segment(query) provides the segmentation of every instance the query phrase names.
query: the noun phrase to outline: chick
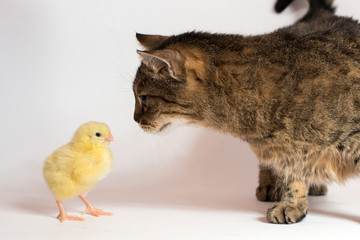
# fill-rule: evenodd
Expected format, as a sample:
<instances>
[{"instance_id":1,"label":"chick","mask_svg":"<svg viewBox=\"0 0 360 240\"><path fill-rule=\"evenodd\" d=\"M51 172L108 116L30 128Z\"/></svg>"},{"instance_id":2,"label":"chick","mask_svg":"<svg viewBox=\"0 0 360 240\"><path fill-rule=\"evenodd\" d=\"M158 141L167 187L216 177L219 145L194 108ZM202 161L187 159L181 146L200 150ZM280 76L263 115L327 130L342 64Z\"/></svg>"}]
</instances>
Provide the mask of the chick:
<instances>
[{"instance_id":1,"label":"chick","mask_svg":"<svg viewBox=\"0 0 360 240\"><path fill-rule=\"evenodd\" d=\"M57 217L62 222L66 220L74 220L83 221L84 219L80 217L67 215L62 203L62 200L78 195L85 204L87 209L82 214L89 213L94 216L107 215L112 215L112 213L104 212L100 209L96 209L86 198L86 194L96 185L98 181L106 176L112 168L113 162L112 153L108 146L113 139L109 128L106 124L97 122L89 122L80 126L72 138L71 142L54 151L45 161L43 169L43 175L51 192L53 193L60 212Z\"/></svg>"}]
</instances>

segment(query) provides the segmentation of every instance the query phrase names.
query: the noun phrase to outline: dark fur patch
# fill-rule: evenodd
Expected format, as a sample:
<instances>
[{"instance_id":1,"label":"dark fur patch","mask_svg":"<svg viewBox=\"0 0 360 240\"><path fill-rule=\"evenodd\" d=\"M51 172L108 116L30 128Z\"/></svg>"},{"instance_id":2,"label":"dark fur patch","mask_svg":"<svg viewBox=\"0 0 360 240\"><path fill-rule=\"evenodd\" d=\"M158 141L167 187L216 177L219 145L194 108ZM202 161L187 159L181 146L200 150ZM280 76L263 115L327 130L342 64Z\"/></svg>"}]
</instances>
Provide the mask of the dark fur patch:
<instances>
[{"instance_id":1,"label":"dark fur patch","mask_svg":"<svg viewBox=\"0 0 360 240\"><path fill-rule=\"evenodd\" d=\"M356 131L352 131L348 136L349 137L351 137L359 133L360 133L360 130L354 130Z\"/></svg>"},{"instance_id":2,"label":"dark fur patch","mask_svg":"<svg viewBox=\"0 0 360 240\"><path fill-rule=\"evenodd\" d=\"M336 146L339 151L343 151L344 149L344 147L342 143L341 142L336 145L338 146Z\"/></svg>"}]
</instances>

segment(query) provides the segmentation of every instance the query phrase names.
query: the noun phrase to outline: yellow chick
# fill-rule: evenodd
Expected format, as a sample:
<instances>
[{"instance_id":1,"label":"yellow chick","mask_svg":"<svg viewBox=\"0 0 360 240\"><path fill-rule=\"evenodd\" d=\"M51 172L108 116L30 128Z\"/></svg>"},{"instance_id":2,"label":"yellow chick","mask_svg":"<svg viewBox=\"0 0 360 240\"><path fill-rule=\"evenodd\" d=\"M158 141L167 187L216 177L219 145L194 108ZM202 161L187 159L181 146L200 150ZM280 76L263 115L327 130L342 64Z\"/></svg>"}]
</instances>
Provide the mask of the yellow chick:
<instances>
[{"instance_id":1,"label":"yellow chick","mask_svg":"<svg viewBox=\"0 0 360 240\"><path fill-rule=\"evenodd\" d=\"M112 215L112 213L104 212L100 209L96 209L86 198L86 194L96 185L98 181L106 176L112 168L113 162L112 153L108 146L113 139L109 128L106 124L97 122L89 122L80 126L72 138L71 142L59 148L46 159L43 168L43 175L47 183L49 188L53 194L57 203L60 212L57 217L62 222L66 220L74 220L83 221L84 219L80 217L67 215L62 203L62 200L78 195L85 204L87 209L82 214L89 213L94 216L107 215Z\"/></svg>"}]
</instances>

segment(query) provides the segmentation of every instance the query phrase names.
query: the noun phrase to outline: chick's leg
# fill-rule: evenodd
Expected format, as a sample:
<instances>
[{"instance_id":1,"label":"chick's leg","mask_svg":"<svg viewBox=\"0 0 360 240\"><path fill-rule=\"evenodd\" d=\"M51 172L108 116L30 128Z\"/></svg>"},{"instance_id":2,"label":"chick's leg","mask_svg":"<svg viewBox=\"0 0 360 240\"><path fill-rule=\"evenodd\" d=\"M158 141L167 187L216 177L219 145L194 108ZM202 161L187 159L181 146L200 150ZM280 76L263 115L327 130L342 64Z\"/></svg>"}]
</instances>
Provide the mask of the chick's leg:
<instances>
[{"instance_id":1,"label":"chick's leg","mask_svg":"<svg viewBox=\"0 0 360 240\"><path fill-rule=\"evenodd\" d=\"M67 214L63 206L62 201L58 200L56 200L56 202L58 206L60 212L58 216L57 217L60 221L61 222L66 221L64 220L69 220L84 221L84 219L80 217L75 216L71 216L67 215Z\"/></svg>"},{"instance_id":2,"label":"chick's leg","mask_svg":"<svg viewBox=\"0 0 360 240\"><path fill-rule=\"evenodd\" d=\"M81 214L89 213L94 216L100 217L98 216L103 215L107 215L109 216L113 215L113 214L109 212L105 212L101 210L96 208L87 200L85 196L81 195L79 195L79 198L83 201L86 206L86 210Z\"/></svg>"}]
</instances>

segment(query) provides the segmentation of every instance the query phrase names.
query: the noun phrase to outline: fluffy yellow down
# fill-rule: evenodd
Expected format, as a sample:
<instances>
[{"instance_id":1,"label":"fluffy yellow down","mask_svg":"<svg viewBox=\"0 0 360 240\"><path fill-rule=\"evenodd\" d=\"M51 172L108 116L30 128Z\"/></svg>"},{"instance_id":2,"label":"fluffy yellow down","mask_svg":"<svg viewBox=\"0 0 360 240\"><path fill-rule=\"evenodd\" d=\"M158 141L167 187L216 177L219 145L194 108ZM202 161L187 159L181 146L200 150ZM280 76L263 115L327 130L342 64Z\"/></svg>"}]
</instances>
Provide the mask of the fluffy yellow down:
<instances>
[{"instance_id":1,"label":"fluffy yellow down","mask_svg":"<svg viewBox=\"0 0 360 240\"><path fill-rule=\"evenodd\" d=\"M94 122L90 122L80 126L76 132L71 142L59 148L46 159L44 165L43 174L49 188L57 200L61 200L73 197L80 194L84 195L90 191L95 186L98 181L107 175L112 168L113 157L111 151L108 146L109 142L106 137L111 136L110 130L107 125L103 123Z\"/></svg>"}]
</instances>

